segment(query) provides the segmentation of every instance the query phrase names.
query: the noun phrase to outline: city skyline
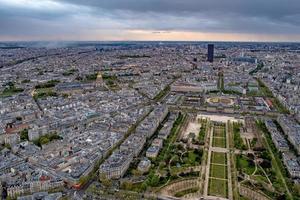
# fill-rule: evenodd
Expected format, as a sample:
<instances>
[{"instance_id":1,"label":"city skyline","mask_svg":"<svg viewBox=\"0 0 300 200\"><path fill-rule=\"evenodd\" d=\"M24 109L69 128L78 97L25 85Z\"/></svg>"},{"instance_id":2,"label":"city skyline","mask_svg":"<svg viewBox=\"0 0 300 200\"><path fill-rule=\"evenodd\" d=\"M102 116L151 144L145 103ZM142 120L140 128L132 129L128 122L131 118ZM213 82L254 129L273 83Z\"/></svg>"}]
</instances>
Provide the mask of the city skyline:
<instances>
[{"instance_id":1,"label":"city skyline","mask_svg":"<svg viewBox=\"0 0 300 200\"><path fill-rule=\"evenodd\" d=\"M191 0L182 2L178 0L174 1L165 0L161 1L137 1L131 0L121 1L117 0L109 1L91 1L46 0L42 1L32 0L0 0L0 41L233 41L300 42L300 23L299 18L300 3L295 0L290 0L284 4L279 0L271 1L242 1L232 0L224 2L216 1L200 1Z\"/></svg>"},{"instance_id":2,"label":"city skyline","mask_svg":"<svg viewBox=\"0 0 300 200\"><path fill-rule=\"evenodd\" d=\"M0 200L19 200L40 199L63 200L127 200L155 200L300 200L300 0L167 0L0 0Z\"/></svg>"}]
</instances>

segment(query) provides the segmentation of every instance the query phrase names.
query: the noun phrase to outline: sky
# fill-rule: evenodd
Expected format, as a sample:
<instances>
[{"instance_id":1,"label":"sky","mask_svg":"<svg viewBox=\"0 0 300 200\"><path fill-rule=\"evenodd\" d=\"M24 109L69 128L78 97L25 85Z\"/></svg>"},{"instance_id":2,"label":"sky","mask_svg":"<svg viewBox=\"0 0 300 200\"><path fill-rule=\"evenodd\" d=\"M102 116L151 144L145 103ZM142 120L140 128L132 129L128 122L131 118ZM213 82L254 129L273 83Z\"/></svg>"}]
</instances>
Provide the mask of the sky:
<instances>
[{"instance_id":1,"label":"sky","mask_svg":"<svg viewBox=\"0 0 300 200\"><path fill-rule=\"evenodd\" d=\"M285 41L300 42L300 0L0 0L0 41L97 41L211 41Z\"/></svg>"}]
</instances>

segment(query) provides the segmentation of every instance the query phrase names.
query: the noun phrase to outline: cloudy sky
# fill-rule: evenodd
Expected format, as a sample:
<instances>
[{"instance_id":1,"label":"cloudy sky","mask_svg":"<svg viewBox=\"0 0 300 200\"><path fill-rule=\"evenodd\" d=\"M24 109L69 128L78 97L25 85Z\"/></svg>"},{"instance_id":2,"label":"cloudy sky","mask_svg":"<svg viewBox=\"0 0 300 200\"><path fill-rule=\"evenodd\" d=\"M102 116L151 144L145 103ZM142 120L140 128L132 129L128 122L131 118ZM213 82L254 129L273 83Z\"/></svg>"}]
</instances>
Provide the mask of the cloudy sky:
<instances>
[{"instance_id":1,"label":"cloudy sky","mask_svg":"<svg viewBox=\"0 0 300 200\"><path fill-rule=\"evenodd\" d=\"M0 41L25 40L97 40L101 41L130 40L169 40L234 41L300 41L300 0L0 0Z\"/></svg>"}]
</instances>

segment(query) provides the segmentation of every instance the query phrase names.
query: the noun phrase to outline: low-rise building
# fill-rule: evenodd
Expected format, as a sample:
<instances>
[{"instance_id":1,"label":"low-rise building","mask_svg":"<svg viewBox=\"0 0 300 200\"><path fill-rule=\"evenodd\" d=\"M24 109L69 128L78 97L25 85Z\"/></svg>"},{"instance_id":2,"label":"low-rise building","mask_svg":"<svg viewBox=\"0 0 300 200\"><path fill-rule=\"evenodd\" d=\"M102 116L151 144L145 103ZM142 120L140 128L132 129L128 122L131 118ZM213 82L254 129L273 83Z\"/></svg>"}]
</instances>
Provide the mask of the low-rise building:
<instances>
[{"instance_id":1,"label":"low-rise building","mask_svg":"<svg viewBox=\"0 0 300 200\"><path fill-rule=\"evenodd\" d=\"M143 173L148 172L151 166L151 161L147 158L143 158L138 165L138 170Z\"/></svg>"},{"instance_id":2,"label":"low-rise building","mask_svg":"<svg viewBox=\"0 0 300 200\"><path fill-rule=\"evenodd\" d=\"M162 139L157 138L153 140L152 145L152 146L156 146L160 148L162 148L163 144L163 139Z\"/></svg>"},{"instance_id":3,"label":"low-rise building","mask_svg":"<svg viewBox=\"0 0 300 200\"><path fill-rule=\"evenodd\" d=\"M20 141L20 135L16 133L12 134L5 134L4 137L4 143L6 144L10 144L8 145L12 146L19 143Z\"/></svg>"},{"instance_id":4,"label":"low-rise building","mask_svg":"<svg viewBox=\"0 0 300 200\"><path fill-rule=\"evenodd\" d=\"M292 178L300 178L300 165L295 156L289 153L283 153L282 156L283 157L283 161L289 174Z\"/></svg>"},{"instance_id":5,"label":"low-rise building","mask_svg":"<svg viewBox=\"0 0 300 200\"><path fill-rule=\"evenodd\" d=\"M31 195L23 196L17 198L17 200L39 200L43 199L44 200L57 200L61 199L62 195L62 193L60 192L56 193L52 193L50 194L47 192L37 192L39 193L35 193Z\"/></svg>"},{"instance_id":6,"label":"low-rise building","mask_svg":"<svg viewBox=\"0 0 300 200\"><path fill-rule=\"evenodd\" d=\"M156 158L158 156L160 149L158 146L152 146L148 148L146 152L146 156L149 158Z\"/></svg>"}]
</instances>

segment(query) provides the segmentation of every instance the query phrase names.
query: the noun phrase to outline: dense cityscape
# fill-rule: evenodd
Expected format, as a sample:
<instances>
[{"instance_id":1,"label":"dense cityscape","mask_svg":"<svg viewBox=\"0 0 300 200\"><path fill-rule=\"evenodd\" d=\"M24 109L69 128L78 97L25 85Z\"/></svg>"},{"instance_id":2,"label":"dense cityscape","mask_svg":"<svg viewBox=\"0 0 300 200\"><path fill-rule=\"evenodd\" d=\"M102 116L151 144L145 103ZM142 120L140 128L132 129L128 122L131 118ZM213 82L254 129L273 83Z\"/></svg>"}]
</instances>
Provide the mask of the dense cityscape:
<instances>
[{"instance_id":1,"label":"dense cityscape","mask_svg":"<svg viewBox=\"0 0 300 200\"><path fill-rule=\"evenodd\" d=\"M89 199L252 199L258 200L279 199L300 199L300 45L296 43L207 42L63 42L58 46L47 47L47 43L31 42L2 42L0 46L0 193L3 199Z\"/></svg>"}]
</instances>

